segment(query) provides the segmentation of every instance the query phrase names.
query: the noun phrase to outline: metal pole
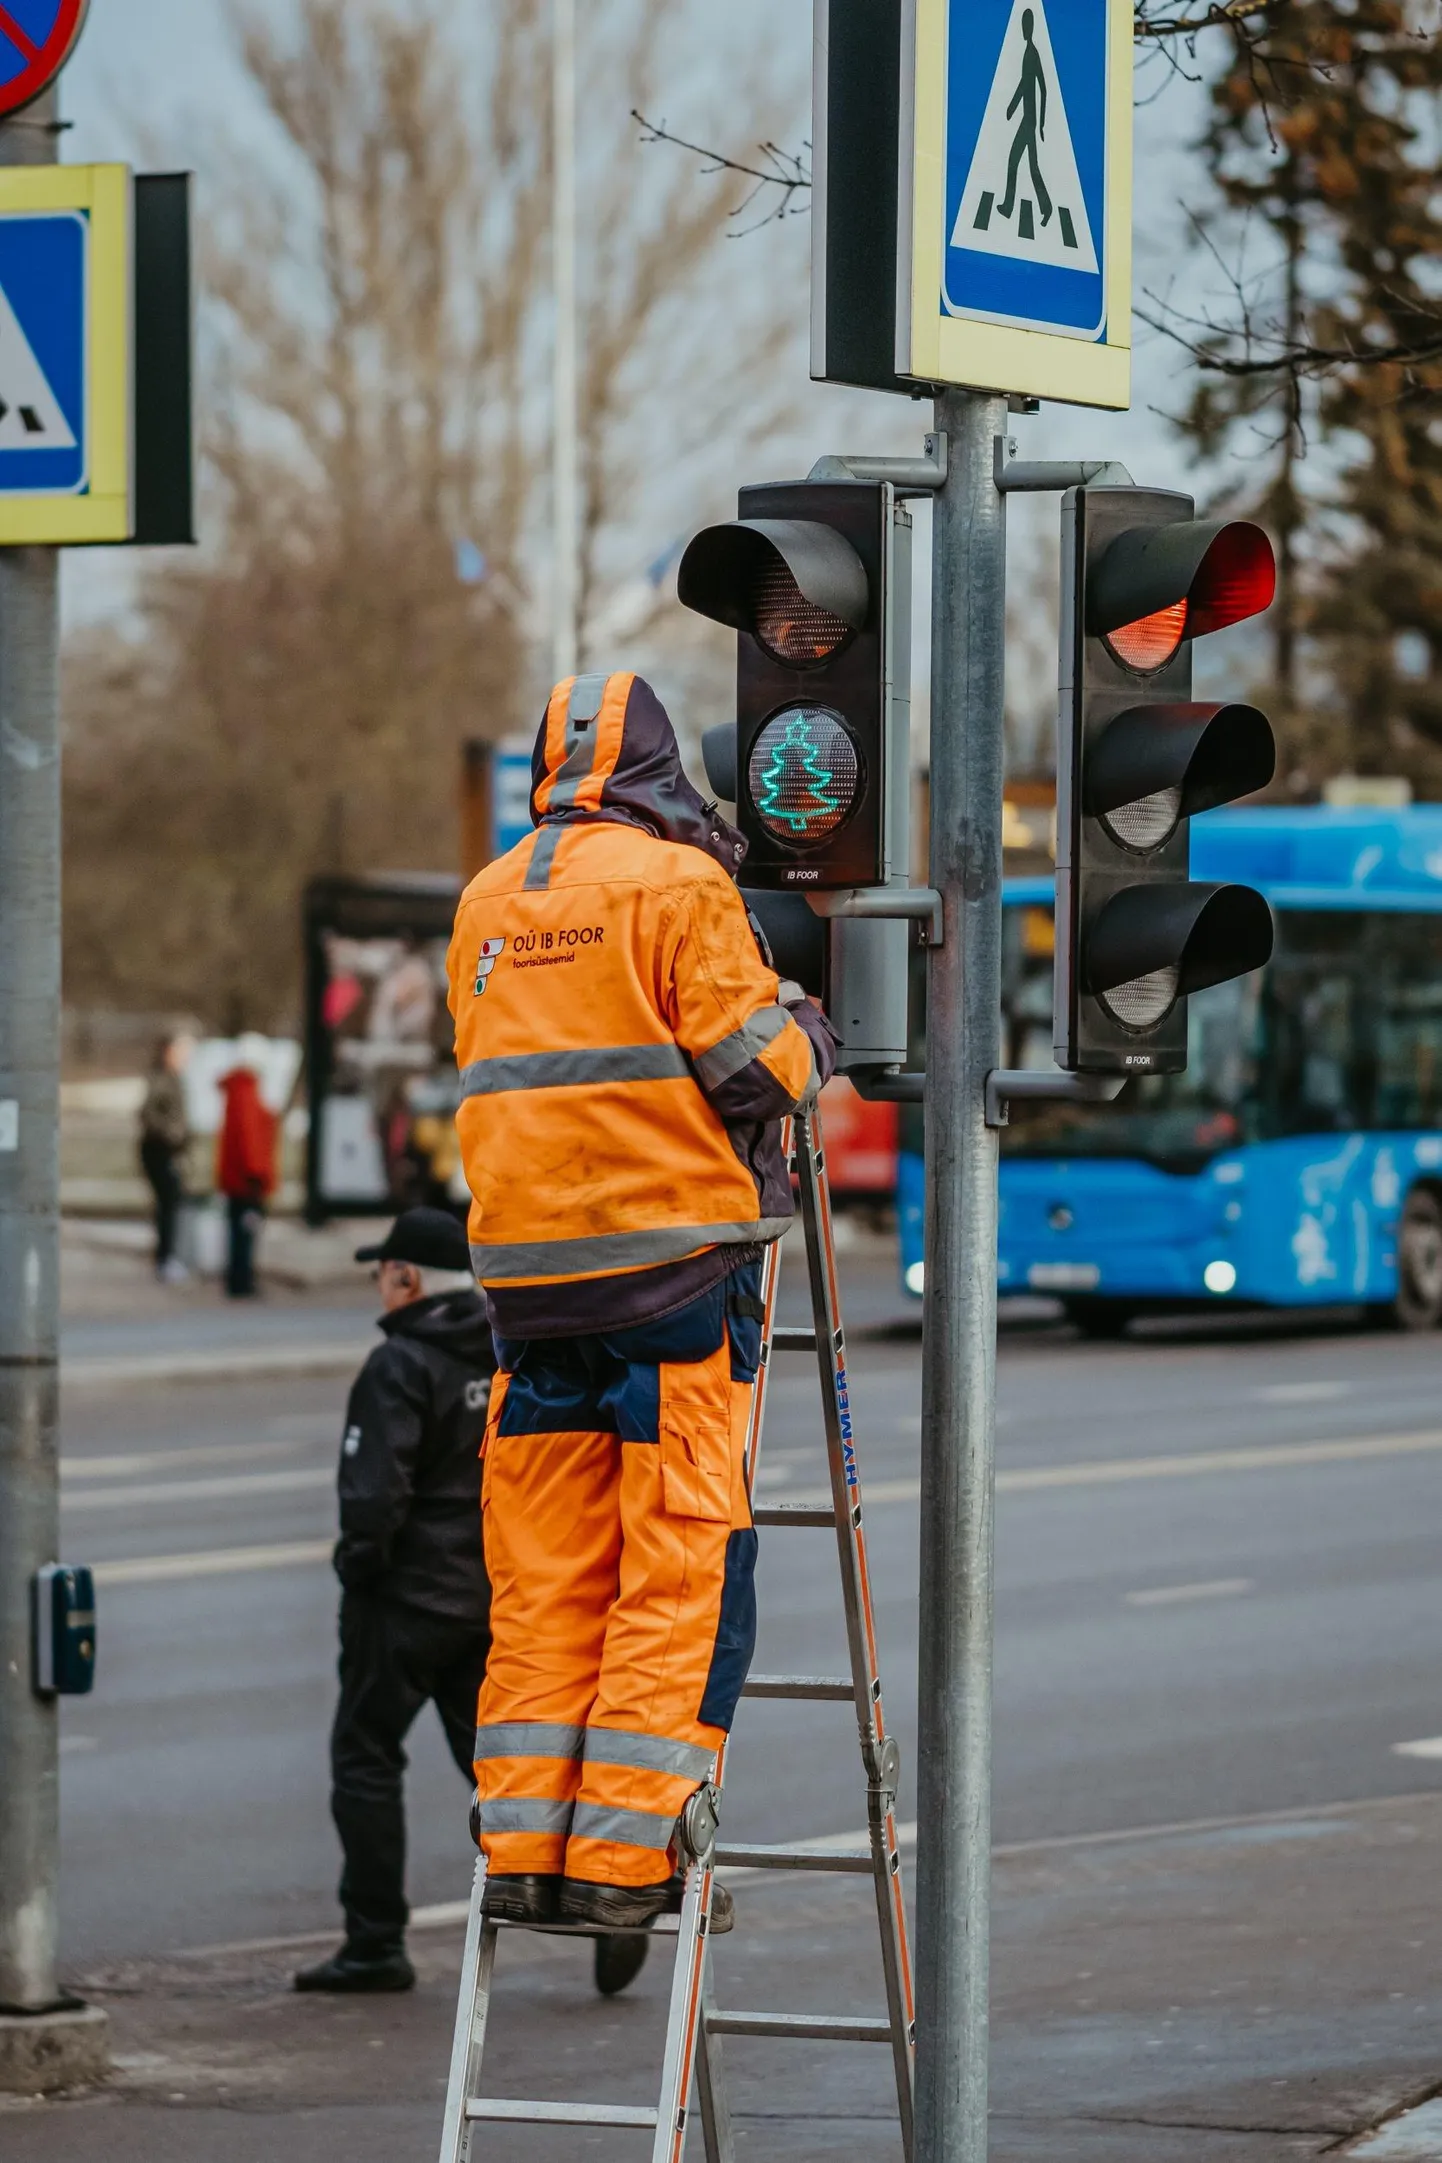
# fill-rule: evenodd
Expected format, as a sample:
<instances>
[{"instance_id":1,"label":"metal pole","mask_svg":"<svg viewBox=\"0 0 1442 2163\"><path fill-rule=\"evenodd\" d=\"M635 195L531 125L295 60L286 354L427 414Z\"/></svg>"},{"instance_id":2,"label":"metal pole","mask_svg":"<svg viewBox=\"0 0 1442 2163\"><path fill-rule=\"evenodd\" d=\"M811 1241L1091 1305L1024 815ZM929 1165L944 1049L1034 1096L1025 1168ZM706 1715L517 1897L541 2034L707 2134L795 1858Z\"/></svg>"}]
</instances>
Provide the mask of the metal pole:
<instances>
[{"instance_id":1,"label":"metal pole","mask_svg":"<svg viewBox=\"0 0 1442 2163\"><path fill-rule=\"evenodd\" d=\"M55 1700L36 1697L31 1686L31 1585L38 1566L58 1559L58 1372L60 892L58 549L5 547L0 548L0 2010L35 2013L58 2005L58 1726ZM0 129L0 164L54 163L57 104L53 89Z\"/></svg>"},{"instance_id":2,"label":"metal pole","mask_svg":"<svg viewBox=\"0 0 1442 2163\"><path fill-rule=\"evenodd\" d=\"M576 34L575 0L553 0L553 263L555 326L553 366L553 679L558 681L577 672L579 647L579 535L575 144L576 110L575 78Z\"/></svg>"},{"instance_id":3,"label":"metal pole","mask_svg":"<svg viewBox=\"0 0 1442 2163\"><path fill-rule=\"evenodd\" d=\"M930 846L930 882L943 895L944 941L929 956L925 1118L927 1189L921 1488L919 1739L918 1761L916 2163L985 2163L987 2148L997 1144L985 1121L985 1077L999 1065L1005 549L1004 499L994 484L993 443L1006 426L1005 400L946 390L936 400L935 426L950 438L949 478L934 500Z\"/></svg>"}]
</instances>

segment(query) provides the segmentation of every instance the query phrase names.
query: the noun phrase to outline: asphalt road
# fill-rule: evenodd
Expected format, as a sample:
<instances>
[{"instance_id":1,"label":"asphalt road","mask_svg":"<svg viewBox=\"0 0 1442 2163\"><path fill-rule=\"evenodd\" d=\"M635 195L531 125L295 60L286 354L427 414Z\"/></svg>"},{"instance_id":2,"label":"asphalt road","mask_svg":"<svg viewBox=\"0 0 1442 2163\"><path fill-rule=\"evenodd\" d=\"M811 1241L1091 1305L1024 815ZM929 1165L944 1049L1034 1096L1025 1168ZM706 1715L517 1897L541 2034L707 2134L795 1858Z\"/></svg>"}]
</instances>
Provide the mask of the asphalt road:
<instances>
[{"instance_id":1,"label":"asphalt road","mask_svg":"<svg viewBox=\"0 0 1442 2163\"><path fill-rule=\"evenodd\" d=\"M1442 1344L1339 1327L1175 1326L1111 1347L1082 1343L1057 1323L1006 1328L999 1359L996 1839L1002 1844L1442 1790L1442 1756L1397 1753L1442 1735L1442 1418L1437 1397ZM335 1587L325 1562L346 1358L368 1341L362 1310L310 1302L228 1317L189 1304L174 1321L73 1327L64 1415L65 1555L102 1565L99 1685L63 1711L64 1948L68 1967L329 1929L337 1858L327 1814L325 1744L332 1697ZM885 1260L856 1260L845 1268L856 1423L891 1724L914 1755L919 1330ZM845 1706L777 1707L745 1707L726 1801L729 1837L844 1833L865 1821L852 1722ZM843 1657L833 1551L824 1532L764 1535L758 1667L840 1671ZM410 1897L421 1907L457 1900L469 1881L464 1792L429 1716L413 1737ZM823 1485L814 1365L789 1354L774 1385L762 1471L763 1495L799 1500ZM224 1381L159 1383L134 1366L187 1351L227 1358ZM256 1372L270 1345L334 1371Z\"/></svg>"}]
</instances>

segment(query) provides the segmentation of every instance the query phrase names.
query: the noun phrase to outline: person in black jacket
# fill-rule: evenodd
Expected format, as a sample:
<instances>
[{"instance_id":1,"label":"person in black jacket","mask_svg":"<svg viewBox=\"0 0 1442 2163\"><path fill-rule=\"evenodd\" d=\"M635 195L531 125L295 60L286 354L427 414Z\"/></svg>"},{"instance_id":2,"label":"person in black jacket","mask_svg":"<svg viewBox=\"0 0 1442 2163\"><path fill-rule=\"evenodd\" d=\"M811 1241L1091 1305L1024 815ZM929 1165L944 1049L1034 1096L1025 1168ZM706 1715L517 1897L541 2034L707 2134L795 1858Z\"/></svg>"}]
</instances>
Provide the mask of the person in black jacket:
<instances>
[{"instance_id":1,"label":"person in black jacket","mask_svg":"<svg viewBox=\"0 0 1442 2163\"><path fill-rule=\"evenodd\" d=\"M479 1506L480 1452L495 1361L486 1304L470 1277L466 1233L447 1211L418 1207L399 1216L383 1244L358 1250L356 1260L376 1263L385 1341L372 1352L349 1394L339 1471L340 1536L333 1561L341 1584L339 1699L331 1740L332 1812L345 1856L339 1894L346 1925L346 1942L334 1957L296 1976L298 1990L342 1992L406 1990L416 1980L405 1950L404 1736L428 1699L436 1705L455 1764L472 1784L477 1697L489 1646L489 1588L482 1554Z\"/></svg>"},{"instance_id":2,"label":"person in black jacket","mask_svg":"<svg viewBox=\"0 0 1442 2163\"><path fill-rule=\"evenodd\" d=\"M372 1352L349 1394L338 1481L341 1532L333 1560L341 1584L339 1700L331 1738L332 1812L345 1856L339 1892L346 1923L345 1943L334 1956L294 1977L298 1991L351 1992L408 1991L416 1977L405 1951L404 1737L428 1699L436 1705L452 1756L469 1786L473 1784L477 1702L489 1647L490 1590L481 1548L479 1459L495 1362L487 1305L471 1278L466 1231L448 1211L421 1206L400 1214L383 1244L358 1250L356 1261L376 1263L385 1341ZM633 1932L596 1937L595 1980L608 1996L624 1988L645 1963L647 1940Z\"/></svg>"}]
</instances>

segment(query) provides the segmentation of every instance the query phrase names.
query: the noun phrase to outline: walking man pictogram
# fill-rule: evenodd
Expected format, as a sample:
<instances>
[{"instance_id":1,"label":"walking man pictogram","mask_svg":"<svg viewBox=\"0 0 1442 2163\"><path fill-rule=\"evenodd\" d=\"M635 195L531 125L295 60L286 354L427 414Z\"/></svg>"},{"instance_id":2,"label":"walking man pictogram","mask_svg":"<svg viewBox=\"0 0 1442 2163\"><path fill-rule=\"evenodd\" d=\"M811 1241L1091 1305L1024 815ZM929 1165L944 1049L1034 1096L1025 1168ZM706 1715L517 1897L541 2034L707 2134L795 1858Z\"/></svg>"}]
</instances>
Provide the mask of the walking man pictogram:
<instances>
[{"instance_id":1,"label":"walking man pictogram","mask_svg":"<svg viewBox=\"0 0 1442 2163\"><path fill-rule=\"evenodd\" d=\"M1014 208L1017 178L1023 154L1029 158L1031 176L1043 227L1050 221L1053 206L1039 167L1037 145L1045 136L1047 93L1044 67L1034 42L1034 13L1029 7L1022 14L1021 23L1025 46L1020 82L1005 112L1009 120L1021 109L1021 115L1010 151L1006 195L998 210L1000 216L1011 217ZM1023 224L1023 235L1030 237L1029 217Z\"/></svg>"}]
</instances>

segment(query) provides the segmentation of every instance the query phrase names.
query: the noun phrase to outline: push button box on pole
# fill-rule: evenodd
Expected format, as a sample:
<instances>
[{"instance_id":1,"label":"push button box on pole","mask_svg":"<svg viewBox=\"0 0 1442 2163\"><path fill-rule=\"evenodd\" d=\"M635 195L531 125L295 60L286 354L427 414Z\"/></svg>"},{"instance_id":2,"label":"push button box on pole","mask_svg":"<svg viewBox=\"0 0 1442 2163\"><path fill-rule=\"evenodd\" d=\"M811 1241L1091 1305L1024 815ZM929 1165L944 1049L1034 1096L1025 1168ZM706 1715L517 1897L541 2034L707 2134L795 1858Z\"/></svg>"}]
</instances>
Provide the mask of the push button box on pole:
<instances>
[{"instance_id":1,"label":"push button box on pole","mask_svg":"<svg viewBox=\"0 0 1442 2163\"><path fill-rule=\"evenodd\" d=\"M55 1563L42 1566L33 1580L33 1686L41 1696L89 1694L93 1687L96 1656L96 1613L94 1579L90 1567Z\"/></svg>"}]
</instances>

